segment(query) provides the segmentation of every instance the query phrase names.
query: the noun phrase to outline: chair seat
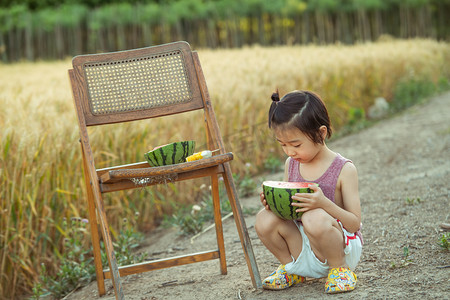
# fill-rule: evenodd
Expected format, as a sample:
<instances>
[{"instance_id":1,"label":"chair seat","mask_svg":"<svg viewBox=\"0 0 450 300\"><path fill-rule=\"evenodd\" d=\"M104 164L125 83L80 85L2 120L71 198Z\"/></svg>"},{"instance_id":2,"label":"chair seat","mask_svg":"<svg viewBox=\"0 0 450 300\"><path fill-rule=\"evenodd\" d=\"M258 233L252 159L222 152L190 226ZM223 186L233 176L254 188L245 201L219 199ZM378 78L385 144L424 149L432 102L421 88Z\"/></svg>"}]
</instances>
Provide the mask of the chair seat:
<instances>
[{"instance_id":1,"label":"chair seat","mask_svg":"<svg viewBox=\"0 0 450 300\"><path fill-rule=\"evenodd\" d=\"M230 151L229 153L221 154L195 161L156 167L149 167L148 163L144 162L110 168L97 170L98 175L100 180L100 184L102 192L108 192L117 190L117 184L121 183L120 188L131 188L135 185L140 185L145 186L163 182L164 181L171 181L184 180L187 174L195 172L200 174L204 169L213 168L218 166L233 159L233 155ZM193 178L198 176L192 175L187 178Z\"/></svg>"}]
</instances>

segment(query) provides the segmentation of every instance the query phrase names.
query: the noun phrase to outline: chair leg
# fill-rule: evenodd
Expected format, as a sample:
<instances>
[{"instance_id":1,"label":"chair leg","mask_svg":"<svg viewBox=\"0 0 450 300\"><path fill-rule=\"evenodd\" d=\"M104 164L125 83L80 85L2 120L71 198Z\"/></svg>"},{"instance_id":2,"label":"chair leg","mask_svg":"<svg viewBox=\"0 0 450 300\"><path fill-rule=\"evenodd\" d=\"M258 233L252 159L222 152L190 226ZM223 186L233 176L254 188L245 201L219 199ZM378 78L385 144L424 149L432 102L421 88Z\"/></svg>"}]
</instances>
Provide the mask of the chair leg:
<instances>
[{"instance_id":1,"label":"chair leg","mask_svg":"<svg viewBox=\"0 0 450 300\"><path fill-rule=\"evenodd\" d=\"M223 229L221 215L220 201L219 192L219 186L217 173L211 176L212 192L213 199L214 215L216 232L217 242L219 250L220 268L222 276L227 274L227 269L225 251L224 239L223 234Z\"/></svg>"},{"instance_id":2,"label":"chair leg","mask_svg":"<svg viewBox=\"0 0 450 300\"><path fill-rule=\"evenodd\" d=\"M97 220L95 208L95 204L93 203L93 199L88 195L89 218L90 222L91 233L91 237L93 248L94 260L99 296L103 296L106 292L103 272L103 268L101 260L101 255L100 242L98 230ZM87 192L92 195L92 192Z\"/></svg>"},{"instance_id":3,"label":"chair leg","mask_svg":"<svg viewBox=\"0 0 450 300\"><path fill-rule=\"evenodd\" d=\"M96 274L98 281L99 294L105 293L104 278L103 269L101 264L100 245L96 222L97 216L95 213L95 208L97 209L101 232L105 246L109 267L112 275L111 279L113 284L116 299L120 300L124 299L124 296L118 268L108 224L100 190L98 184L95 186L88 171L88 163L87 159L83 154L83 159L85 179L88 193L89 209L91 228L92 239L94 250L94 261L96 265ZM82 146L82 153L84 153L83 148L83 143Z\"/></svg>"},{"instance_id":4,"label":"chair leg","mask_svg":"<svg viewBox=\"0 0 450 300\"><path fill-rule=\"evenodd\" d=\"M100 226L107 256L110 270L112 276L111 277L115 293L116 300L121 300L125 299L120 278L120 276L116 258L109 228L108 223L106 217L106 213L103 204L100 192L95 198L96 202L96 206L99 216Z\"/></svg>"},{"instance_id":5,"label":"chair leg","mask_svg":"<svg viewBox=\"0 0 450 300\"><path fill-rule=\"evenodd\" d=\"M89 182L89 176L87 172L87 168L84 164L84 171L85 181L87 189L87 200L88 204L89 220L91 232L91 239L93 247L93 252L97 283L98 291L100 297L106 293L102 262L101 261L101 255L99 234L98 229L96 212L93 192L91 186ZM84 160L85 160L83 155L83 163L85 163Z\"/></svg>"},{"instance_id":6,"label":"chair leg","mask_svg":"<svg viewBox=\"0 0 450 300\"><path fill-rule=\"evenodd\" d=\"M225 173L224 179L227 192L233 213L239 235L248 267L252 281L252 283L255 288L262 288L262 284L259 272L254 254L248 232L243 215L232 176L231 169L228 162L224 164Z\"/></svg>"}]
</instances>

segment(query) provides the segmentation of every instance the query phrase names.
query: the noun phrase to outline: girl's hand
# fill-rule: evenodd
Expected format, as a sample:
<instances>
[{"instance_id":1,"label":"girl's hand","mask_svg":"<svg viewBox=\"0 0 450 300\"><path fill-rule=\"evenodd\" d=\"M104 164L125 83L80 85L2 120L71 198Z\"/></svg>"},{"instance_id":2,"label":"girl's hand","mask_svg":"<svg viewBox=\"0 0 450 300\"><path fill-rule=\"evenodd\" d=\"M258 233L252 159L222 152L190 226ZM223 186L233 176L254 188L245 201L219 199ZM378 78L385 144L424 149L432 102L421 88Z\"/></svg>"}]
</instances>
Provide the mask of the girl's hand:
<instances>
[{"instance_id":1,"label":"girl's hand","mask_svg":"<svg viewBox=\"0 0 450 300\"><path fill-rule=\"evenodd\" d=\"M312 209L319 208L323 208L331 202L324 196L323 192L319 186L313 184L308 187L314 192L312 193L297 193L291 198L299 202L293 202L292 205L298 207L295 212L305 212Z\"/></svg>"},{"instance_id":2,"label":"girl's hand","mask_svg":"<svg viewBox=\"0 0 450 300\"><path fill-rule=\"evenodd\" d=\"M266 210L270 210L270 209L266 201L264 193L265 192L261 192L260 195L260 200L262 204L265 208Z\"/></svg>"}]
</instances>

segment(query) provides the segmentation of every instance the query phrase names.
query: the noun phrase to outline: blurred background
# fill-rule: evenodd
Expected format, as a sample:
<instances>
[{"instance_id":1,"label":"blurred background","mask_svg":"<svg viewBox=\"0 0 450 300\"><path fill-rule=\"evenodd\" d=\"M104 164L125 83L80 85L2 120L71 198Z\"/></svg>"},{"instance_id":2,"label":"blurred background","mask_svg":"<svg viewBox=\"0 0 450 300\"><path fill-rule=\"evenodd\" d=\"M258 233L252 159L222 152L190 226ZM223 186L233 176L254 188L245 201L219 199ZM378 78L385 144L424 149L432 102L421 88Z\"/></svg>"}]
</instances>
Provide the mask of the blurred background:
<instances>
[{"instance_id":1,"label":"blurred background","mask_svg":"<svg viewBox=\"0 0 450 300\"><path fill-rule=\"evenodd\" d=\"M266 125L271 93L278 87L282 95L294 89L313 90L325 100L334 128L334 138L363 129L435 94L450 90L450 0L158 0L15 0L0 0L0 299L59 298L95 280L92 258L78 129L67 72L75 55L139 48L181 40L188 41L193 49L198 51L208 87L227 150L234 153L232 170L241 197L254 197L257 206L260 180L282 170L285 156ZM106 207L120 265L145 259L146 253L139 252L147 234L160 225L170 226L187 235L196 234L212 217L212 201L207 195L209 181L199 181L194 184L177 183L107 194ZM203 122L193 123L192 118L202 118L193 111L189 116L136 122L119 125L105 125L91 130L91 140L98 168L144 160L143 154L156 146L182 140L196 140L200 152L206 145ZM231 211L225 196L222 208L225 215Z\"/></svg>"},{"instance_id":2,"label":"blurred background","mask_svg":"<svg viewBox=\"0 0 450 300\"><path fill-rule=\"evenodd\" d=\"M265 45L306 44L310 43L325 44L340 42L346 44L375 40L385 34L398 38L420 37L441 40L449 40L450 0L240 0L132 0L128 1L112 0L1 0L0 5L0 58L5 62L21 60L52 59L59 59L83 53L92 53L142 47L179 40L187 40L196 48L240 47L254 44Z\"/></svg>"}]
</instances>

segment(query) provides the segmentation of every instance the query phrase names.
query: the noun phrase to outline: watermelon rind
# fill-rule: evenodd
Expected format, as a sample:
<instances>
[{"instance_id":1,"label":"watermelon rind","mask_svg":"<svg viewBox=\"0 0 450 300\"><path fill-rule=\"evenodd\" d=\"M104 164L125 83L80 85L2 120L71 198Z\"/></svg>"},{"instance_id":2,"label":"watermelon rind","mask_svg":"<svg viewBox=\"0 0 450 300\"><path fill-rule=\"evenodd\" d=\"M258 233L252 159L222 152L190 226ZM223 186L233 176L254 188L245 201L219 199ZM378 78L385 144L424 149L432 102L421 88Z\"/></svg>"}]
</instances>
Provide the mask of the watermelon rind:
<instances>
[{"instance_id":1,"label":"watermelon rind","mask_svg":"<svg viewBox=\"0 0 450 300\"><path fill-rule=\"evenodd\" d=\"M181 141L168 144L157 148L144 154L144 156L147 161L152 167L168 165L176 164L185 162L187 157L193 154L195 150L195 141Z\"/></svg>"},{"instance_id":2,"label":"watermelon rind","mask_svg":"<svg viewBox=\"0 0 450 300\"><path fill-rule=\"evenodd\" d=\"M311 182L296 182L264 181L263 184L263 190L265 197L267 203L272 212L279 217L286 220L296 220L301 219L303 212L298 212L294 211L299 208L290 204L293 202L298 202L291 197L297 193L311 193L314 191L306 186L313 184L318 184ZM296 185L299 187L287 187L290 186L294 186Z\"/></svg>"}]
</instances>

